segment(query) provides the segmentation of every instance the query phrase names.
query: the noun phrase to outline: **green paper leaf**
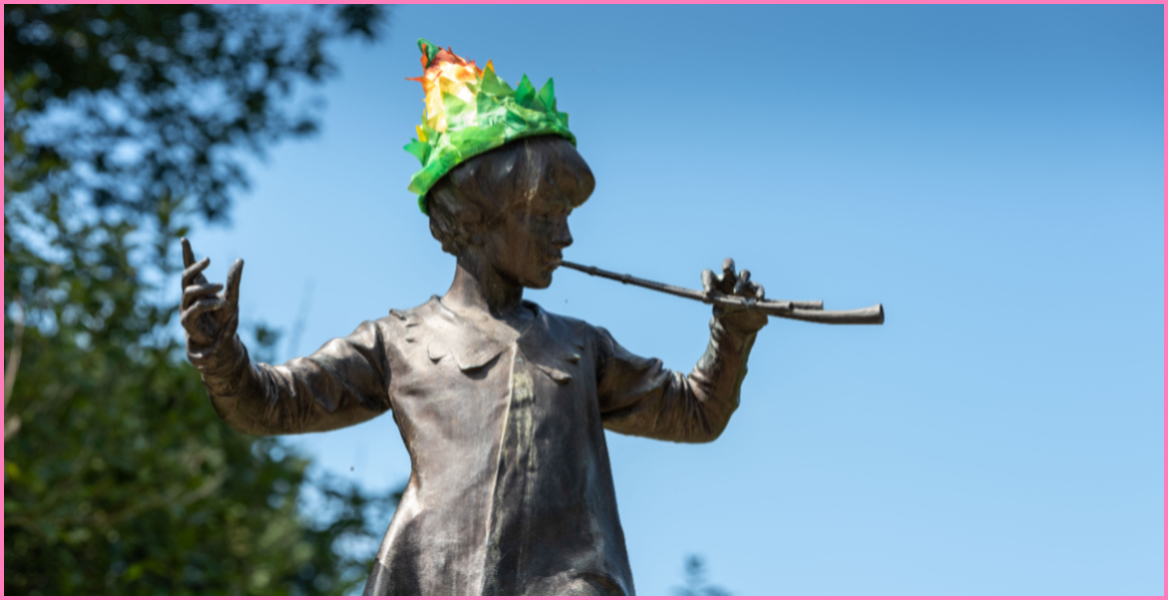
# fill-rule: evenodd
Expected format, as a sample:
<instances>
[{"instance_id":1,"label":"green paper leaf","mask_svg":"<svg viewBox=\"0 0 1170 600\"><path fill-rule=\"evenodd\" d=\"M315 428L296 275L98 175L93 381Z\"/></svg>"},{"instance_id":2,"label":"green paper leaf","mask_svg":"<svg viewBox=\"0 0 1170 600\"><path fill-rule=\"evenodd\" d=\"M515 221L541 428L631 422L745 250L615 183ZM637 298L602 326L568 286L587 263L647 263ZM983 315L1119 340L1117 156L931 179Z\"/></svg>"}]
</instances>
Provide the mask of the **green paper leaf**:
<instances>
[{"instance_id":1,"label":"green paper leaf","mask_svg":"<svg viewBox=\"0 0 1170 600\"><path fill-rule=\"evenodd\" d=\"M442 95L443 104L447 114L448 129L449 133L454 122L463 122L470 116L474 116L474 106L453 95L444 92Z\"/></svg>"},{"instance_id":2,"label":"green paper leaf","mask_svg":"<svg viewBox=\"0 0 1170 600\"><path fill-rule=\"evenodd\" d=\"M555 114L556 108L553 78L549 78L537 95L537 98L545 108Z\"/></svg>"},{"instance_id":3,"label":"green paper leaf","mask_svg":"<svg viewBox=\"0 0 1170 600\"><path fill-rule=\"evenodd\" d=\"M522 106L526 107L531 104L535 97L535 89L525 73L519 83L515 94L516 102Z\"/></svg>"},{"instance_id":4,"label":"green paper leaf","mask_svg":"<svg viewBox=\"0 0 1170 600\"><path fill-rule=\"evenodd\" d=\"M528 128L528 121L522 117L516 109L520 107L513 106L512 109L507 111L505 120L506 130L506 138L511 139Z\"/></svg>"},{"instance_id":5,"label":"green paper leaf","mask_svg":"<svg viewBox=\"0 0 1170 600\"><path fill-rule=\"evenodd\" d=\"M538 108L531 108L522 106L517 103L508 107L509 112L514 114L531 126L535 126L536 124L540 123L542 119L546 118L548 114L547 112ZM535 96L531 104L536 105Z\"/></svg>"},{"instance_id":6,"label":"green paper leaf","mask_svg":"<svg viewBox=\"0 0 1170 600\"><path fill-rule=\"evenodd\" d=\"M431 148L429 144L412 139L412 142L404 146L404 150L415 156L420 162L420 163L425 165L427 157L430 152Z\"/></svg>"},{"instance_id":7,"label":"green paper leaf","mask_svg":"<svg viewBox=\"0 0 1170 600\"><path fill-rule=\"evenodd\" d=\"M481 91L476 98L476 108L478 115L478 123L482 126L503 119L504 108L499 99Z\"/></svg>"},{"instance_id":8,"label":"green paper leaf","mask_svg":"<svg viewBox=\"0 0 1170 600\"><path fill-rule=\"evenodd\" d=\"M493 145L501 145L498 141L506 138L507 132L506 120L501 116L500 120L485 127L481 127L483 134L483 140L488 143L484 149L489 149Z\"/></svg>"},{"instance_id":9,"label":"green paper leaf","mask_svg":"<svg viewBox=\"0 0 1170 600\"><path fill-rule=\"evenodd\" d=\"M481 88L480 88L483 93L495 96L513 96L514 92L508 84L496 75L493 69L485 69L483 73Z\"/></svg>"},{"instance_id":10,"label":"green paper leaf","mask_svg":"<svg viewBox=\"0 0 1170 600\"><path fill-rule=\"evenodd\" d=\"M417 41L420 51L426 55L427 59L427 67L429 68L431 62L441 49L442 48L425 39L419 38Z\"/></svg>"}]
</instances>

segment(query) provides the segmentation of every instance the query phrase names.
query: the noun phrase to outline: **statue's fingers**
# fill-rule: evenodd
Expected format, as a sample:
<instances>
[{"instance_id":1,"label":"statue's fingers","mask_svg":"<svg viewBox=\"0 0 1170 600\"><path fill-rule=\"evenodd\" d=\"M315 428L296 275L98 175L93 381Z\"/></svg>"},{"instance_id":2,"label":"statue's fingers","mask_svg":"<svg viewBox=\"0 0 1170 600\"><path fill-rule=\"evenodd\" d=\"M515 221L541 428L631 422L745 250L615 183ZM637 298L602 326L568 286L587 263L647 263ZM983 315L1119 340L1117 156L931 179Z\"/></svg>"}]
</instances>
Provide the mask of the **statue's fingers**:
<instances>
[{"instance_id":1,"label":"statue's fingers","mask_svg":"<svg viewBox=\"0 0 1170 600\"><path fill-rule=\"evenodd\" d=\"M223 306L223 299L216 297L198 301L180 313L180 322L190 338L198 345L202 346L210 344L214 339L215 330L207 321L200 319L206 313Z\"/></svg>"},{"instance_id":2,"label":"statue's fingers","mask_svg":"<svg viewBox=\"0 0 1170 600\"><path fill-rule=\"evenodd\" d=\"M754 297L760 300L765 300L765 293L764 286L756 282L752 282L751 285L753 289L753 293Z\"/></svg>"},{"instance_id":3,"label":"statue's fingers","mask_svg":"<svg viewBox=\"0 0 1170 600\"><path fill-rule=\"evenodd\" d=\"M181 303L181 308L187 308L196 301L208 296L216 294L223 289L223 285L217 283L213 284L197 284L186 287L183 291Z\"/></svg>"},{"instance_id":4,"label":"statue's fingers","mask_svg":"<svg viewBox=\"0 0 1170 600\"><path fill-rule=\"evenodd\" d=\"M236 259L229 269L227 280L227 289L225 296L227 303L233 307L238 306L239 293L239 289L244 263L243 259Z\"/></svg>"},{"instance_id":5,"label":"statue's fingers","mask_svg":"<svg viewBox=\"0 0 1170 600\"><path fill-rule=\"evenodd\" d=\"M197 301L181 312L180 321L184 328L190 331L198 326L197 319L203 314L221 309L226 306L226 301L218 296Z\"/></svg>"},{"instance_id":6,"label":"statue's fingers","mask_svg":"<svg viewBox=\"0 0 1170 600\"><path fill-rule=\"evenodd\" d=\"M186 268L181 275L181 284L184 289L193 284L200 284L207 283L206 278L202 275L202 271L207 268L210 263L210 259L206 256L204 259Z\"/></svg>"},{"instance_id":7,"label":"statue's fingers","mask_svg":"<svg viewBox=\"0 0 1170 600\"><path fill-rule=\"evenodd\" d=\"M746 291L750 290L750 270L745 269L740 271L734 287L733 292L736 295L744 295Z\"/></svg>"},{"instance_id":8,"label":"statue's fingers","mask_svg":"<svg viewBox=\"0 0 1170 600\"><path fill-rule=\"evenodd\" d=\"M181 239L182 255L184 267L190 267L195 263L195 259L189 240L183 236Z\"/></svg>"},{"instance_id":9,"label":"statue's fingers","mask_svg":"<svg viewBox=\"0 0 1170 600\"><path fill-rule=\"evenodd\" d=\"M701 274L702 285L704 293L710 295L715 291L716 278L714 272L709 269L704 269Z\"/></svg>"}]
</instances>

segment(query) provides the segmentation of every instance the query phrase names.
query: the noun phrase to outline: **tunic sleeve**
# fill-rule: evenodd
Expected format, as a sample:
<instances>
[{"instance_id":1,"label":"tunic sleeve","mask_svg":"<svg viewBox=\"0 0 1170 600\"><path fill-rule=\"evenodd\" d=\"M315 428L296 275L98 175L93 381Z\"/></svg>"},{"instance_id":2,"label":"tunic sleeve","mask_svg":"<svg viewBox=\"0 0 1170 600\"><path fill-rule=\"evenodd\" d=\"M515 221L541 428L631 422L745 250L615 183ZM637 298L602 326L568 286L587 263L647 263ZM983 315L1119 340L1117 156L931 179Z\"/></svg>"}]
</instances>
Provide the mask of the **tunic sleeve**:
<instances>
[{"instance_id":1,"label":"tunic sleeve","mask_svg":"<svg viewBox=\"0 0 1170 600\"><path fill-rule=\"evenodd\" d=\"M366 321L347 337L332 339L311 356L294 359L280 366L251 362L246 348L235 335L201 353L188 352L189 359L199 370L214 407L221 418L236 431L254 435L274 435L334 430L374 418L390 408L388 389L389 371L382 330L378 323Z\"/></svg>"},{"instance_id":2,"label":"tunic sleeve","mask_svg":"<svg viewBox=\"0 0 1170 600\"><path fill-rule=\"evenodd\" d=\"M598 395L603 425L612 431L670 441L695 443L712 441L721 434L738 405L741 383L747 371L747 358L756 336L756 331L746 332L729 329L718 318L712 318L710 344L689 375L666 369L661 360L638 357L619 345L605 329L599 329Z\"/></svg>"}]
</instances>

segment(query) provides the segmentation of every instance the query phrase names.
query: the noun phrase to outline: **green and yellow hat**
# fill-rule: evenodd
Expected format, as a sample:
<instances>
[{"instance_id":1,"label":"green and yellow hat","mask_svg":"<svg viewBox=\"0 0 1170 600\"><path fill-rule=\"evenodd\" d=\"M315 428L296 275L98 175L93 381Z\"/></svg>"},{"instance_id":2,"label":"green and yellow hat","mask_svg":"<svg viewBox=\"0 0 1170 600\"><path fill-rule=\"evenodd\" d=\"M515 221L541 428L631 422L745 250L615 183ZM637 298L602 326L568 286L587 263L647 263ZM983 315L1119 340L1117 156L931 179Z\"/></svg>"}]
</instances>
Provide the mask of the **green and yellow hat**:
<instances>
[{"instance_id":1,"label":"green and yellow hat","mask_svg":"<svg viewBox=\"0 0 1170 600\"><path fill-rule=\"evenodd\" d=\"M427 215L426 193L438 180L463 161L517 139L530 136L552 134L563 136L576 145L575 136L568 130L568 114L557 111L553 81L551 77L538 92L525 74L515 90L496 75L491 60L482 69L452 52L449 47L445 50L424 39L418 39L424 76L407 80L422 82L426 105L421 125L416 126L417 136L403 148L421 161L422 168L413 175L408 190L418 194L419 208Z\"/></svg>"}]
</instances>

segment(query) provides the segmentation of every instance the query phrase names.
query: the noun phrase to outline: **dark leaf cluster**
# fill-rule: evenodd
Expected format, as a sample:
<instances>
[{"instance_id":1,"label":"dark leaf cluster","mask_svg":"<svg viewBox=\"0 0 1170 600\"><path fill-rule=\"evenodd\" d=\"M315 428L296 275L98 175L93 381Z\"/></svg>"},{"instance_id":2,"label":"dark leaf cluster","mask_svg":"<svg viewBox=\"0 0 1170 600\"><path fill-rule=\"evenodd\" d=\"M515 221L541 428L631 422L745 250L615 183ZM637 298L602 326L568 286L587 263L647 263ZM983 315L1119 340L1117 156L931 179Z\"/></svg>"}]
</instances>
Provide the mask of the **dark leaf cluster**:
<instances>
[{"instance_id":1,"label":"dark leaf cluster","mask_svg":"<svg viewBox=\"0 0 1170 600\"><path fill-rule=\"evenodd\" d=\"M159 197L188 198L208 220L225 219L232 189L247 183L237 159L240 150L262 155L265 148L278 140L312 134L318 125L310 106L289 109L303 85L319 82L335 71L324 45L341 35L375 39L384 20L383 7L366 5L298 10L242 5L6 5L5 10L5 164L25 186L35 181L53 192L86 195L97 207L120 206L145 214Z\"/></svg>"}]
</instances>

